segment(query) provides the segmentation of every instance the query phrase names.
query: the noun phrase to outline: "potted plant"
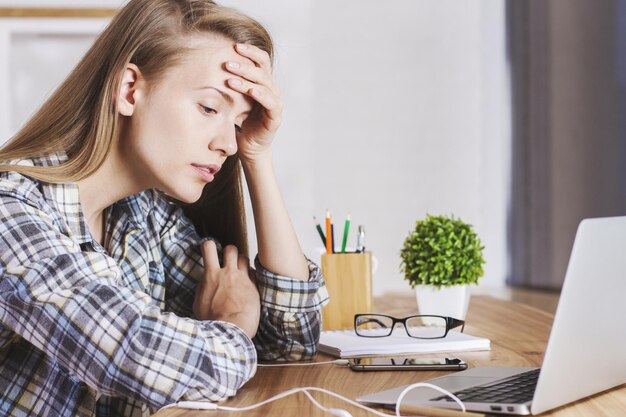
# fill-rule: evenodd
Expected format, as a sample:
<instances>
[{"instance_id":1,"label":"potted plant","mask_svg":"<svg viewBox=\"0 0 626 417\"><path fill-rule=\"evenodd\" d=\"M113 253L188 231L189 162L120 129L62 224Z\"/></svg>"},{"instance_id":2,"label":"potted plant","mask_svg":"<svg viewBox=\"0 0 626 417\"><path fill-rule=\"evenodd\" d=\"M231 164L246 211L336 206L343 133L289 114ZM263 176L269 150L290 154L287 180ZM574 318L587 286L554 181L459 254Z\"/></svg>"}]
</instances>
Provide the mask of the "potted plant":
<instances>
[{"instance_id":1,"label":"potted plant","mask_svg":"<svg viewBox=\"0 0 626 417\"><path fill-rule=\"evenodd\" d=\"M453 216L439 216L427 215L426 219L417 221L414 228L405 239L401 253L401 262L400 266L405 278L415 290L418 307L420 314L430 314L448 316L465 320L470 294L469 286L476 283L484 273L483 269L484 259L482 253L484 249L472 226Z\"/></svg>"}]
</instances>

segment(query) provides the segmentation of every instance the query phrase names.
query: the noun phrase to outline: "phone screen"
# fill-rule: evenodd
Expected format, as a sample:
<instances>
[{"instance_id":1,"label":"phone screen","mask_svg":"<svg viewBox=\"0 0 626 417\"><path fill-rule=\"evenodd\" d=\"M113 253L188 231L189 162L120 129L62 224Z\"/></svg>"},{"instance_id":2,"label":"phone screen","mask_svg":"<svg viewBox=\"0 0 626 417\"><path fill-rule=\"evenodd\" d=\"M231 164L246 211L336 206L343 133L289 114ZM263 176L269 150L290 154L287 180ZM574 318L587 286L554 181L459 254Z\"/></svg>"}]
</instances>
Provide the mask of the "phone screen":
<instances>
[{"instance_id":1,"label":"phone screen","mask_svg":"<svg viewBox=\"0 0 626 417\"><path fill-rule=\"evenodd\" d=\"M467 368L467 364L459 358L435 358L413 357L397 357L393 358L385 357L365 357L363 358L353 358L349 359L349 364L351 369L360 371L365 370L461 370Z\"/></svg>"}]
</instances>

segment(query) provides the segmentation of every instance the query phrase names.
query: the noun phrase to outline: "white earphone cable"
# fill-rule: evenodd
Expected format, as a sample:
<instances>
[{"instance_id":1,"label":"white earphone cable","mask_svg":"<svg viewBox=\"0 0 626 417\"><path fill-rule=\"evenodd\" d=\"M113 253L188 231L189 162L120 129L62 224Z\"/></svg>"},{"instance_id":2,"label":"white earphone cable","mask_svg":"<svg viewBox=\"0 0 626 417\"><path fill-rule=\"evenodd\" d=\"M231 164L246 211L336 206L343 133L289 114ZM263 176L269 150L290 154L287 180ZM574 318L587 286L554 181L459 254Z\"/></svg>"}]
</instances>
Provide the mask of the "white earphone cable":
<instances>
[{"instance_id":1,"label":"white earphone cable","mask_svg":"<svg viewBox=\"0 0 626 417\"><path fill-rule=\"evenodd\" d=\"M353 417L347 410L332 408L328 408L319 403L308 391L321 392L346 402L356 407L376 415L383 417L389 417L389 414L384 413L361 404L334 392L318 387L298 387L283 392L258 403L243 407L239 407L221 406L215 403L200 401L182 401L165 406L160 410L175 407L191 409L212 410L219 410L236 412L249 411L275 401L297 393L302 392L311 400L314 405L323 411L339 417ZM407 386L401 393L398 398L395 413L396 417L402 417L400 413L401 403L406 394L415 388L422 387L433 389L442 393L450 397L459 404L462 411L465 412L466 408L460 399L444 389L433 384L420 382Z\"/></svg>"},{"instance_id":2,"label":"white earphone cable","mask_svg":"<svg viewBox=\"0 0 626 417\"><path fill-rule=\"evenodd\" d=\"M401 392L397 400L396 405L395 412L397 417L401 416L400 415L400 408L402 401L407 394L413 389L422 387L429 388L433 389L442 393L448 396L454 400L459 406L462 412L466 412L466 407L460 399L452 393L436 385L424 382L419 383L415 383L408 386Z\"/></svg>"},{"instance_id":3,"label":"white earphone cable","mask_svg":"<svg viewBox=\"0 0 626 417\"><path fill-rule=\"evenodd\" d=\"M310 391L321 392L342 400L365 410L373 413L382 417L389 417L389 414L382 413L376 410L372 409L326 389L317 387L298 387L286 391L259 403L244 407L238 408L240 407L217 406L217 409L227 411L248 411L259 407L268 403L299 392L304 392L310 400L312 397L309 392ZM330 409L323 406L317 401L313 401L314 405L327 412L332 412L328 410L336 410L334 409Z\"/></svg>"}]
</instances>

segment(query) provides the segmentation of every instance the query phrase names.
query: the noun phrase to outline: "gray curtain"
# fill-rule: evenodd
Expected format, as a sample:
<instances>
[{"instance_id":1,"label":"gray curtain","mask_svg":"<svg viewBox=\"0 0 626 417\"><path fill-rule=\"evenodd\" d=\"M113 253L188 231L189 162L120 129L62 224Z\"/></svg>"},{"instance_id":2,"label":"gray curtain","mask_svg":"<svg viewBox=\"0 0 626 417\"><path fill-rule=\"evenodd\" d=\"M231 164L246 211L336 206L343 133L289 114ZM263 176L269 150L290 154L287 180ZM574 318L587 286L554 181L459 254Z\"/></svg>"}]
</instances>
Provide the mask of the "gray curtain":
<instances>
[{"instance_id":1,"label":"gray curtain","mask_svg":"<svg viewBox=\"0 0 626 417\"><path fill-rule=\"evenodd\" d=\"M514 286L554 289L561 288L577 226L583 218L622 215L626 215L626 0L507 0L507 35L513 94L513 150L512 201L508 234L511 264L507 282Z\"/></svg>"}]
</instances>

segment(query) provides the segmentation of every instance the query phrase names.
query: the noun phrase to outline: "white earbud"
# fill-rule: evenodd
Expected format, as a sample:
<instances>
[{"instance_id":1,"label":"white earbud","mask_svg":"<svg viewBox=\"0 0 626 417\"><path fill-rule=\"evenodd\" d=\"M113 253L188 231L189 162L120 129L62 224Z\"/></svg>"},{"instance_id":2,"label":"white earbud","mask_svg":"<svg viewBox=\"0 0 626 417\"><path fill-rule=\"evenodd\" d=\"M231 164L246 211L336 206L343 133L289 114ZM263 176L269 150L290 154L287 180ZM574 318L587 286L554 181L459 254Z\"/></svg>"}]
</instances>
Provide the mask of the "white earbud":
<instances>
[{"instance_id":1,"label":"white earbud","mask_svg":"<svg viewBox=\"0 0 626 417\"><path fill-rule=\"evenodd\" d=\"M332 408L328 409L328 412L335 416L340 417L353 417L351 413L343 409Z\"/></svg>"}]
</instances>

